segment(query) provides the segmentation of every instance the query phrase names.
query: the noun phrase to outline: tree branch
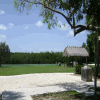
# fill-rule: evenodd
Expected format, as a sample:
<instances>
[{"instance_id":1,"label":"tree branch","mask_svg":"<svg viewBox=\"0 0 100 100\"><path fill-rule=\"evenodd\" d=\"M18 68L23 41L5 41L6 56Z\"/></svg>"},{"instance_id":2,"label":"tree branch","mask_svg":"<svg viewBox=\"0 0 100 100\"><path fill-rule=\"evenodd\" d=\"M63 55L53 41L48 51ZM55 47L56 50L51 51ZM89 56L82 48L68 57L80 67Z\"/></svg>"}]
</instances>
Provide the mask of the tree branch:
<instances>
[{"instance_id":1,"label":"tree branch","mask_svg":"<svg viewBox=\"0 0 100 100\"><path fill-rule=\"evenodd\" d=\"M53 9L49 7L45 6L46 5L39 2L37 2L37 3L26 0L25 0L26 2L34 4L39 4L44 6L44 8L46 8L52 11L62 15L66 20L71 27L73 30L74 28L74 36L75 36L79 33L85 30L89 30L98 32L100 35L100 27L93 26L89 25L85 26L86 25L79 25L75 26L74 14L73 13L70 9L71 14L72 12L73 20L73 25L72 25L66 16L62 13ZM78 28L78 29L77 30L77 28Z\"/></svg>"},{"instance_id":2,"label":"tree branch","mask_svg":"<svg viewBox=\"0 0 100 100\"><path fill-rule=\"evenodd\" d=\"M48 7L43 4L39 2L40 3L34 3L27 0L25 0L26 2L34 4L40 4L44 6L44 8L46 8L52 11L62 15L66 20L71 27L72 29L73 27L72 25L66 16L62 13L58 11L51 9L53 8Z\"/></svg>"},{"instance_id":3,"label":"tree branch","mask_svg":"<svg viewBox=\"0 0 100 100\"><path fill-rule=\"evenodd\" d=\"M75 30L74 36L77 36L75 35L85 30L89 30L98 32L100 36L100 27L98 27L90 25L85 26L81 25L78 25L74 27L76 28L74 29L78 28L80 29Z\"/></svg>"}]
</instances>

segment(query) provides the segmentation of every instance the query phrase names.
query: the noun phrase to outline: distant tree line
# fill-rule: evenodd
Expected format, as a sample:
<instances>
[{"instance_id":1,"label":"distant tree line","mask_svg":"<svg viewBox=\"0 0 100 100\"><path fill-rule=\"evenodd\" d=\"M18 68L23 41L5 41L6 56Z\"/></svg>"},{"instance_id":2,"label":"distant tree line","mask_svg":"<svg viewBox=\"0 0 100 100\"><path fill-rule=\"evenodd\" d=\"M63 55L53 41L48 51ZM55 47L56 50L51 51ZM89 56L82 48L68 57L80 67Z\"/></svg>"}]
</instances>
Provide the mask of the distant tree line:
<instances>
[{"instance_id":1,"label":"distant tree line","mask_svg":"<svg viewBox=\"0 0 100 100\"><path fill-rule=\"evenodd\" d=\"M1 42L0 45L0 65L3 64L28 64L26 63L31 64L57 64L59 62L64 63L65 61L68 62L72 62L72 58L73 57L62 57L63 52L50 52L46 51L48 52L32 53L34 52L30 53L24 52L26 53L18 52L14 52L16 53L10 52L10 50L9 46L4 43ZM86 48L87 52L88 50L89 56L87 60L88 61L87 63L94 62L94 45L95 47L94 42L94 37L98 35L94 32L90 32L92 33L87 35L87 39L86 43L84 43L83 42L82 47ZM86 63L86 58L87 57L74 57L74 59L73 60L79 62Z\"/></svg>"},{"instance_id":2,"label":"distant tree line","mask_svg":"<svg viewBox=\"0 0 100 100\"><path fill-rule=\"evenodd\" d=\"M31 64L57 64L55 63L60 62L64 63L64 59L62 57L62 52L55 52L57 53L51 52L47 52L33 53L26 53L14 52L16 53L11 53L9 61L5 61L6 64L28 64L26 63Z\"/></svg>"},{"instance_id":3,"label":"distant tree line","mask_svg":"<svg viewBox=\"0 0 100 100\"><path fill-rule=\"evenodd\" d=\"M66 62L72 62L72 58L71 57L67 58L69 57L62 57L62 52L47 52L33 53L22 53L18 52L12 53L11 51L10 55L10 59L6 60L3 61L2 64L57 64L59 62L63 63ZM78 57L74 58L74 61L80 61L81 60L84 64L86 61L86 57Z\"/></svg>"}]
</instances>

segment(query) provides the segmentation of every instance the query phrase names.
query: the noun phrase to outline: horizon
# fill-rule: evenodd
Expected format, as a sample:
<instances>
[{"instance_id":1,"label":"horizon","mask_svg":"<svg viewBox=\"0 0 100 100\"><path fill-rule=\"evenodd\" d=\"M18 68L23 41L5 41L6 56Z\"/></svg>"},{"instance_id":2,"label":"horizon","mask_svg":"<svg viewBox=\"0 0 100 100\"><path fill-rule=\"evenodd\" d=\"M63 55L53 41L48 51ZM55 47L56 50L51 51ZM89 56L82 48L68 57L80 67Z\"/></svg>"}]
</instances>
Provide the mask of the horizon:
<instances>
[{"instance_id":1,"label":"horizon","mask_svg":"<svg viewBox=\"0 0 100 100\"><path fill-rule=\"evenodd\" d=\"M0 27L0 42L4 42L9 46L10 50L10 52L26 52L30 53L32 52L36 53L45 52L52 52L50 51L57 52L63 52L66 47L69 46L74 46L81 47L84 41L86 43L87 38L87 34L91 34L90 33L89 31L84 31L78 34L74 37L74 33L73 31L66 21L61 15L57 14L55 14L58 18L58 22L61 26L61 28L57 27L53 28L50 29L52 30L47 29L47 24L44 24L42 23L43 19L42 17L39 17L39 12L40 14L41 7L32 6L32 8L29 12L29 15L26 15L26 8L22 13L16 12L16 11L14 7L14 1L10 0L9 1L4 0L0 1L0 8L1 6L0 13L1 20ZM85 24L85 19L82 19L79 24ZM63 23L65 23L65 26L67 27L64 27Z\"/></svg>"}]
</instances>

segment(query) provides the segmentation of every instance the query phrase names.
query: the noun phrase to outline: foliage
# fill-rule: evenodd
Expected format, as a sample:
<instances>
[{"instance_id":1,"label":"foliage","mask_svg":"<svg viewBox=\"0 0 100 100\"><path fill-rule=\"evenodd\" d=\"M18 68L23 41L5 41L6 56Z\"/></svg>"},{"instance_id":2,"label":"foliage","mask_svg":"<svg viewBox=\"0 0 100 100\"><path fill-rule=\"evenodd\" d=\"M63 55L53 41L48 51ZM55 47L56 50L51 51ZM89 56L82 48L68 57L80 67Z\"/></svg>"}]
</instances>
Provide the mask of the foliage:
<instances>
[{"instance_id":1,"label":"foliage","mask_svg":"<svg viewBox=\"0 0 100 100\"><path fill-rule=\"evenodd\" d=\"M98 26L100 22L99 17L100 19L99 9L100 11L100 0L14 0L14 5L16 10L22 12L23 12L24 8L27 8L25 9L30 10L34 4L37 5L41 5L41 12L42 13L38 14L44 18L43 21L43 23L47 23L48 25L48 29L51 29L52 26L54 28L56 26L61 27L58 23L57 17L55 15L56 13L61 15L65 18L67 22L70 26L73 30L74 28L74 36L79 33L85 30L90 30L98 32L100 32L100 28ZM93 22L86 25L77 25L77 21L78 22L84 18L83 16L84 14L86 15L86 19L88 20L91 19L92 21Z\"/></svg>"},{"instance_id":2,"label":"foliage","mask_svg":"<svg viewBox=\"0 0 100 100\"><path fill-rule=\"evenodd\" d=\"M7 63L5 62L9 61L10 55L10 51L9 46L4 43L6 42L3 43L2 41L0 44L0 68L2 63Z\"/></svg>"},{"instance_id":3,"label":"foliage","mask_svg":"<svg viewBox=\"0 0 100 100\"><path fill-rule=\"evenodd\" d=\"M16 53L11 53L10 60L10 61L6 63L8 64L28 64L26 63L31 64L58 64L56 63L61 62L61 64L65 62L66 63L72 62L72 58L70 57L62 57L62 52L47 52L33 53L28 53L14 52ZM78 61L80 65L81 62L82 63L86 63L86 57L74 57L73 61Z\"/></svg>"},{"instance_id":4,"label":"foliage","mask_svg":"<svg viewBox=\"0 0 100 100\"><path fill-rule=\"evenodd\" d=\"M83 42L82 47L86 49L89 54L89 48L86 44L86 43Z\"/></svg>"},{"instance_id":5,"label":"foliage","mask_svg":"<svg viewBox=\"0 0 100 100\"><path fill-rule=\"evenodd\" d=\"M77 74L81 74L81 67L85 67L82 65L76 65L75 70L76 75Z\"/></svg>"},{"instance_id":6,"label":"foliage","mask_svg":"<svg viewBox=\"0 0 100 100\"><path fill-rule=\"evenodd\" d=\"M94 37L96 36L97 38L97 33L93 32L92 33L87 35L87 45L89 48L89 54L90 62L94 62L94 57L95 55L94 56L95 52L95 48L94 50L95 46L95 42Z\"/></svg>"},{"instance_id":7,"label":"foliage","mask_svg":"<svg viewBox=\"0 0 100 100\"><path fill-rule=\"evenodd\" d=\"M100 18L99 20L100 16L99 12L100 10L100 0L87 0L89 1L87 13L86 19L86 23L96 26L98 26L99 28L100 24Z\"/></svg>"},{"instance_id":8,"label":"foliage","mask_svg":"<svg viewBox=\"0 0 100 100\"><path fill-rule=\"evenodd\" d=\"M28 64L26 63L31 64L54 64L59 62L64 63L64 58L62 56L62 52L47 52L33 53L28 53L14 52L16 53L11 53L10 61L9 64Z\"/></svg>"},{"instance_id":9,"label":"foliage","mask_svg":"<svg viewBox=\"0 0 100 100\"><path fill-rule=\"evenodd\" d=\"M88 66L92 68L92 73L94 77L95 67L94 65L90 65ZM97 77L100 78L100 67L97 67L97 72L98 70Z\"/></svg>"}]
</instances>

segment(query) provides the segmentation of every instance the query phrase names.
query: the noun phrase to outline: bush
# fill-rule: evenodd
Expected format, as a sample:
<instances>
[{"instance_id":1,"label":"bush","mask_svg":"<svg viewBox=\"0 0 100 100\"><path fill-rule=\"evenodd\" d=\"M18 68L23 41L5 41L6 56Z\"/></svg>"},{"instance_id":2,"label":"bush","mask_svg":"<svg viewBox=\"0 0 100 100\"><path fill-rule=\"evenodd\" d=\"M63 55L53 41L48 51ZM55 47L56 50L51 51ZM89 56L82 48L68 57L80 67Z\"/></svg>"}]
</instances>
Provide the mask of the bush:
<instances>
[{"instance_id":1,"label":"bush","mask_svg":"<svg viewBox=\"0 0 100 100\"><path fill-rule=\"evenodd\" d=\"M82 65L76 65L75 70L76 75L77 74L81 74L81 67L85 67Z\"/></svg>"},{"instance_id":2,"label":"bush","mask_svg":"<svg viewBox=\"0 0 100 100\"><path fill-rule=\"evenodd\" d=\"M92 74L94 77L95 71L95 67L93 66L89 66L92 67ZM98 72L97 77L100 78L100 67L98 68L97 66L97 70Z\"/></svg>"}]
</instances>

